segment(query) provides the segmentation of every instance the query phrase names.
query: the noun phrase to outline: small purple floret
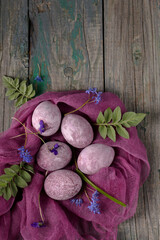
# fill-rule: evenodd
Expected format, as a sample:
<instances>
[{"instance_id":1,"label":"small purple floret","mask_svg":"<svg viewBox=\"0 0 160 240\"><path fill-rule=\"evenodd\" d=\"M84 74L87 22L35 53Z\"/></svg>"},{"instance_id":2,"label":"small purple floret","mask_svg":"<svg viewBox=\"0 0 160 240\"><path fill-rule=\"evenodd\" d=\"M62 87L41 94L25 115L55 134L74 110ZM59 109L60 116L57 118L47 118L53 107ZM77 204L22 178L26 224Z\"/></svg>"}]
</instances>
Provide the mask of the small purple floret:
<instances>
[{"instance_id":1,"label":"small purple floret","mask_svg":"<svg viewBox=\"0 0 160 240\"><path fill-rule=\"evenodd\" d=\"M98 88L89 88L89 89L85 91L85 92L89 94L92 93L96 93L97 89Z\"/></svg>"},{"instance_id":2,"label":"small purple floret","mask_svg":"<svg viewBox=\"0 0 160 240\"><path fill-rule=\"evenodd\" d=\"M20 157L20 158L24 159L22 161L29 163L31 162L33 158L30 154L30 153L26 148L25 150L24 146L23 146L19 148L18 149Z\"/></svg>"},{"instance_id":3,"label":"small purple floret","mask_svg":"<svg viewBox=\"0 0 160 240\"><path fill-rule=\"evenodd\" d=\"M38 82L43 82L43 79L38 75L37 75L34 80L36 80Z\"/></svg>"},{"instance_id":4,"label":"small purple floret","mask_svg":"<svg viewBox=\"0 0 160 240\"><path fill-rule=\"evenodd\" d=\"M99 197L98 199L99 195L99 192L97 191L95 191L92 195L91 201L92 200L90 203L90 206L88 206L89 210L95 214L101 214L99 205L98 201L99 203Z\"/></svg>"},{"instance_id":5,"label":"small purple floret","mask_svg":"<svg viewBox=\"0 0 160 240\"><path fill-rule=\"evenodd\" d=\"M45 223L42 221L38 222L33 222L31 225L32 227L37 228L46 227Z\"/></svg>"},{"instance_id":6,"label":"small purple floret","mask_svg":"<svg viewBox=\"0 0 160 240\"><path fill-rule=\"evenodd\" d=\"M74 198L70 200L73 205L74 202L76 206L81 206L83 202L83 199L79 198Z\"/></svg>"},{"instance_id":7,"label":"small purple floret","mask_svg":"<svg viewBox=\"0 0 160 240\"><path fill-rule=\"evenodd\" d=\"M49 151L54 153L54 155L58 155L58 151L55 149L59 148L59 145L57 144L55 144L53 149L49 149L51 150Z\"/></svg>"},{"instance_id":8,"label":"small purple floret","mask_svg":"<svg viewBox=\"0 0 160 240\"><path fill-rule=\"evenodd\" d=\"M43 120L40 120L39 125L40 123L40 127L39 130L41 134L45 131L45 125Z\"/></svg>"}]
</instances>

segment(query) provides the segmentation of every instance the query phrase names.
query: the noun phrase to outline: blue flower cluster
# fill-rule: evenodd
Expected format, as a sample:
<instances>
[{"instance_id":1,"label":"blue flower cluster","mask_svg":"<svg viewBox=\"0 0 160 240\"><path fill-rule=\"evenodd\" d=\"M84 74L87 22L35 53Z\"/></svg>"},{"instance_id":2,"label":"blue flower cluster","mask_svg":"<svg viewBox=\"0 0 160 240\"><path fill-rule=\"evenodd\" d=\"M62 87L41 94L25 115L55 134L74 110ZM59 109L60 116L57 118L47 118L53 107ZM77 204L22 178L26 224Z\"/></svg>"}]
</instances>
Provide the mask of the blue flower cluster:
<instances>
[{"instance_id":1,"label":"blue flower cluster","mask_svg":"<svg viewBox=\"0 0 160 240\"><path fill-rule=\"evenodd\" d=\"M46 227L45 223L42 221L38 222L35 222L31 224L32 227L37 228Z\"/></svg>"},{"instance_id":2,"label":"blue flower cluster","mask_svg":"<svg viewBox=\"0 0 160 240\"><path fill-rule=\"evenodd\" d=\"M98 199L99 195L99 192L97 191L95 191L92 195L91 201L92 200L90 203L90 206L88 206L89 210L95 214L101 214L99 204L99 197Z\"/></svg>"},{"instance_id":3,"label":"blue flower cluster","mask_svg":"<svg viewBox=\"0 0 160 240\"><path fill-rule=\"evenodd\" d=\"M40 127L39 130L41 134L45 131L45 127L44 122L43 120L40 120L39 125L40 123Z\"/></svg>"},{"instance_id":4,"label":"blue flower cluster","mask_svg":"<svg viewBox=\"0 0 160 240\"><path fill-rule=\"evenodd\" d=\"M31 162L33 158L30 154L30 152L26 149L25 149L23 145L22 147L18 148L19 153L20 157L21 159L22 157L22 161L29 163Z\"/></svg>"},{"instance_id":5,"label":"blue flower cluster","mask_svg":"<svg viewBox=\"0 0 160 240\"><path fill-rule=\"evenodd\" d=\"M103 98L101 96L102 92L97 92L97 88L90 88L84 92L86 92L86 93L90 94L91 93L95 95L92 97L92 98L97 105L101 100Z\"/></svg>"},{"instance_id":6,"label":"blue flower cluster","mask_svg":"<svg viewBox=\"0 0 160 240\"><path fill-rule=\"evenodd\" d=\"M50 152L53 152L55 156L56 155L58 154L57 148L58 150L59 146L58 144L55 144L53 149L50 149Z\"/></svg>"},{"instance_id":7,"label":"blue flower cluster","mask_svg":"<svg viewBox=\"0 0 160 240\"><path fill-rule=\"evenodd\" d=\"M70 200L73 205L74 202L76 206L81 206L83 202L83 199L79 198L74 198Z\"/></svg>"},{"instance_id":8,"label":"blue flower cluster","mask_svg":"<svg viewBox=\"0 0 160 240\"><path fill-rule=\"evenodd\" d=\"M37 75L34 80L36 80L38 82L43 82L43 79L38 75Z\"/></svg>"}]
</instances>

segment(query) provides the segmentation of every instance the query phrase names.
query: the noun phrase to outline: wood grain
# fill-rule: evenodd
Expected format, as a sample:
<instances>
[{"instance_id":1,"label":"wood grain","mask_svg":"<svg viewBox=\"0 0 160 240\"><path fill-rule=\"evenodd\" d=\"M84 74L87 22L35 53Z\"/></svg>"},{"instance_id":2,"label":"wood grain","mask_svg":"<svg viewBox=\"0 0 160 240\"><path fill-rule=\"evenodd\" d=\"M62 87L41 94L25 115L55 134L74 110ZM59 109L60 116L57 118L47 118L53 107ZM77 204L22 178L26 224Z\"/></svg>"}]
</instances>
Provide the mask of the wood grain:
<instances>
[{"instance_id":1,"label":"wood grain","mask_svg":"<svg viewBox=\"0 0 160 240\"><path fill-rule=\"evenodd\" d=\"M85 89L89 86L98 87L99 90L104 90L116 93L126 105L128 111L144 112L149 113L145 120L138 128L138 132L148 151L148 156L151 167L151 172L149 178L140 190L138 206L135 216L120 225L117 240L159 240L160 208L160 178L158 170L160 166L159 155L160 157L160 93L160 7L160 0L74 0L30 0L26 1L20 0L1 0L0 5L0 79L4 75L23 78L29 78L37 89L38 95L48 90L53 90L57 91L75 89ZM0 121L0 132L8 128L10 124L10 118L15 111L14 104L5 97L5 89L0 81L0 104L1 108ZM38 63L41 68L41 76L45 82L36 84L34 78L38 75Z\"/></svg>"},{"instance_id":2,"label":"wood grain","mask_svg":"<svg viewBox=\"0 0 160 240\"><path fill-rule=\"evenodd\" d=\"M159 162L160 148L158 147L160 142L160 116L159 112L160 106L160 80L159 82L160 72L159 68L160 64L160 1L138 0L109 0L104 2L104 15L105 57L105 90L114 92L120 96L129 111L144 112L149 113L145 120L138 128L138 132L148 151L148 156L151 168L150 176L146 182L140 190L138 207L135 216L119 226L118 240L159 240L159 228L160 212L156 210L160 208L159 174L158 172L159 166Z\"/></svg>"},{"instance_id":3,"label":"wood grain","mask_svg":"<svg viewBox=\"0 0 160 240\"><path fill-rule=\"evenodd\" d=\"M38 72L37 64L41 65L41 74L44 81L43 83L35 84L39 94L44 91L52 89L57 91L61 90L80 89L85 89L89 86L98 86L99 89L103 90L103 68L102 35L102 5L101 1L89 1L72 0L68 1L64 0L46 1L41 2L41 1L30 0L29 6L31 23L30 36L31 43L30 44L30 77L32 82L36 82L34 80Z\"/></svg>"},{"instance_id":4,"label":"wood grain","mask_svg":"<svg viewBox=\"0 0 160 240\"><path fill-rule=\"evenodd\" d=\"M1 108L0 121L0 132L4 131L4 130L9 128L12 117L15 111L15 109L13 101L9 101L7 97L5 97L5 90L2 83L2 76L5 75L13 77L20 77L21 79L28 78L28 14L27 1L19 0L2 0L0 3L0 29L1 33L0 38L0 80L1 78L0 87L0 104Z\"/></svg>"}]
</instances>

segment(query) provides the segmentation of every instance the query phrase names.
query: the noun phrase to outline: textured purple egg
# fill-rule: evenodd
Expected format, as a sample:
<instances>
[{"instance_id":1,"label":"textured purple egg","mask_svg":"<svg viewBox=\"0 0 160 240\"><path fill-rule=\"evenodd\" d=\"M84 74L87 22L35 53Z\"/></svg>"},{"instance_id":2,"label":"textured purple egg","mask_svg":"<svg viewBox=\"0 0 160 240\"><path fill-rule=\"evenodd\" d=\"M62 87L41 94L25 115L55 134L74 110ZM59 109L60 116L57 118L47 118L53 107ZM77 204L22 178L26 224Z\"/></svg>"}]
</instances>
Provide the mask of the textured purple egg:
<instances>
[{"instance_id":1,"label":"textured purple egg","mask_svg":"<svg viewBox=\"0 0 160 240\"><path fill-rule=\"evenodd\" d=\"M68 143L77 148L83 148L89 145L93 140L93 130L89 122L84 118L76 114L69 114L65 116L62 121L61 130L62 134Z\"/></svg>"},{"instance_id":2,"label":"textured purple egg","mask_svg":"<svg viewBox=\"0 0 160 240\"><path fill-rule=\"evenodd\" d=\"M49 171L52 171L63 168L64 167L69 163L72 157L72 153L70 147L66 144L62 142L54 141L50 141L52 142L47 142L47 143L42 145L37 155L37 164L42 168ZM58 144L59 147L55 149L56 150L52 152L49 150L53 149L56 144Z\"/></svg>"},{"instance_id":3,"label":"textured purple egg","mask_svg":"<svg viewBox=\"0 0 160 240\"><path fill-rule=\"evenodd\" d=\"M49 174L45 180L44 184L44 188L47 195L51 198L55 200L67 200L75 196L80 190L82 186L82 181L78 174L70 170L66 170L65 169L61 170L58 170L53 172Z\"/></svg>"},{"instance_id":4,"label":"textured purple egg","mask_svg":"<svg viewBox=\"0 0 160 240\"><path fill-rule=\"evenodd\" d=\"M38 131L39 131L40 127L40 121L42 120L44 123L44 132L41 133L41 135L46 136L50 136L57 132L60 126L61 120L61 113L57 105L54 104L50 101L45 101L41 103L40 103L35 109L32 115L32 124L34 128Z\"/></svg>"},{"instance_id":5,"label":"textured purple egg","mask_svg":"<svg viewBox=\"0 0 160 240\"><path fill-rule=\"evenodd\" d=\"M109 146L107 146L103 144L93 144L89 146L82 150L78 157L77 164L78 164L78 168L84 173L89 175L94 174L104 167L109 167L111 164L114 158L115 153L113 148Z\"/></svg>"}]
</instances>

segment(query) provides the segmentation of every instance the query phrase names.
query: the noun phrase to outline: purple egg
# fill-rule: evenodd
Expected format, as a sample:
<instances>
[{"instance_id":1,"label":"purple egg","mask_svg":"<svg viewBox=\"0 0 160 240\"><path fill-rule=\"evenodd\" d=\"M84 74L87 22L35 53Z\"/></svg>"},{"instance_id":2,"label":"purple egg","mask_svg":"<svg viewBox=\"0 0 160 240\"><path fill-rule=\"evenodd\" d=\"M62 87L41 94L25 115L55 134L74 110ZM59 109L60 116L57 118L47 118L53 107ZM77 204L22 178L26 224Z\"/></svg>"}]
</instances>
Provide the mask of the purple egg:
<instances>
[{"instance_id":1,"label":"purple egg","mask_svg":"<svg viewBox=\"0 0 160 240\"><path fill-rule=\"evenodd\" d=\"M61 130L62 134L67 142L71 145L77 148L83 148L89 145L93 140L93 130L89 122L84 118L76 114L68 114L63 118L61 126Z\"/></svg>"},{"instance_id":2,"label":"purple egg","mask_svg":"<svg viewBox=\"0 0 160 240\"><path fill-rule=\"evenodd\" d=\"M57 105L54 104L50 101L44 101L37 106L33 112L32 117L32 124L35 129L40 132L41 135L46 136L50 136L57 132L60 126L61 120L61 113ZM41 128L42 126L42 131L40 131L40 126Z\"/></svg>"},{"instance_id":3,"label":"purple egg","mask_svg":"<svg viewBox=\"0 0 160 240\"><path fill-rule=\"evenodd\" d=\"M64 167L69 163L72 157L72 152L69 146L66 144L62 142L55 141L51 141L44 144L41 146L37 155L37 164L42 168L49 171L52 171L63 168ZM59 147L56 147L57 143ZM52 149L52 153L51 151Z\"/></svg>"},{"instance_id":4,"label":"purple egg","mask_svg":"<svg viewBox=\"0 0 160 240\"><path fill-rule=\"evenodd\" d=\"M93 144L83 149L79 155L77 160L78 168L84 173L89 175L94 174L104 167L109 167L111 164L114 158L115 154L114 150L112 147L102 144Z\"/></svg>"},{"instance_id":5,"label":"purple egg","mask_svg":"<svg viewBox=\"0 0 160 240\"><path fill-rule=\"evenodd\" d=\"M55 200L67 200L77 195L80 190L82 186L82 181L78 174L70 170L66 170L65 169L61 170L58 170L53 172L49 174L45 180L44 184L44 188L47 195L51 198Z\"/></svg>"}]
</instances>

